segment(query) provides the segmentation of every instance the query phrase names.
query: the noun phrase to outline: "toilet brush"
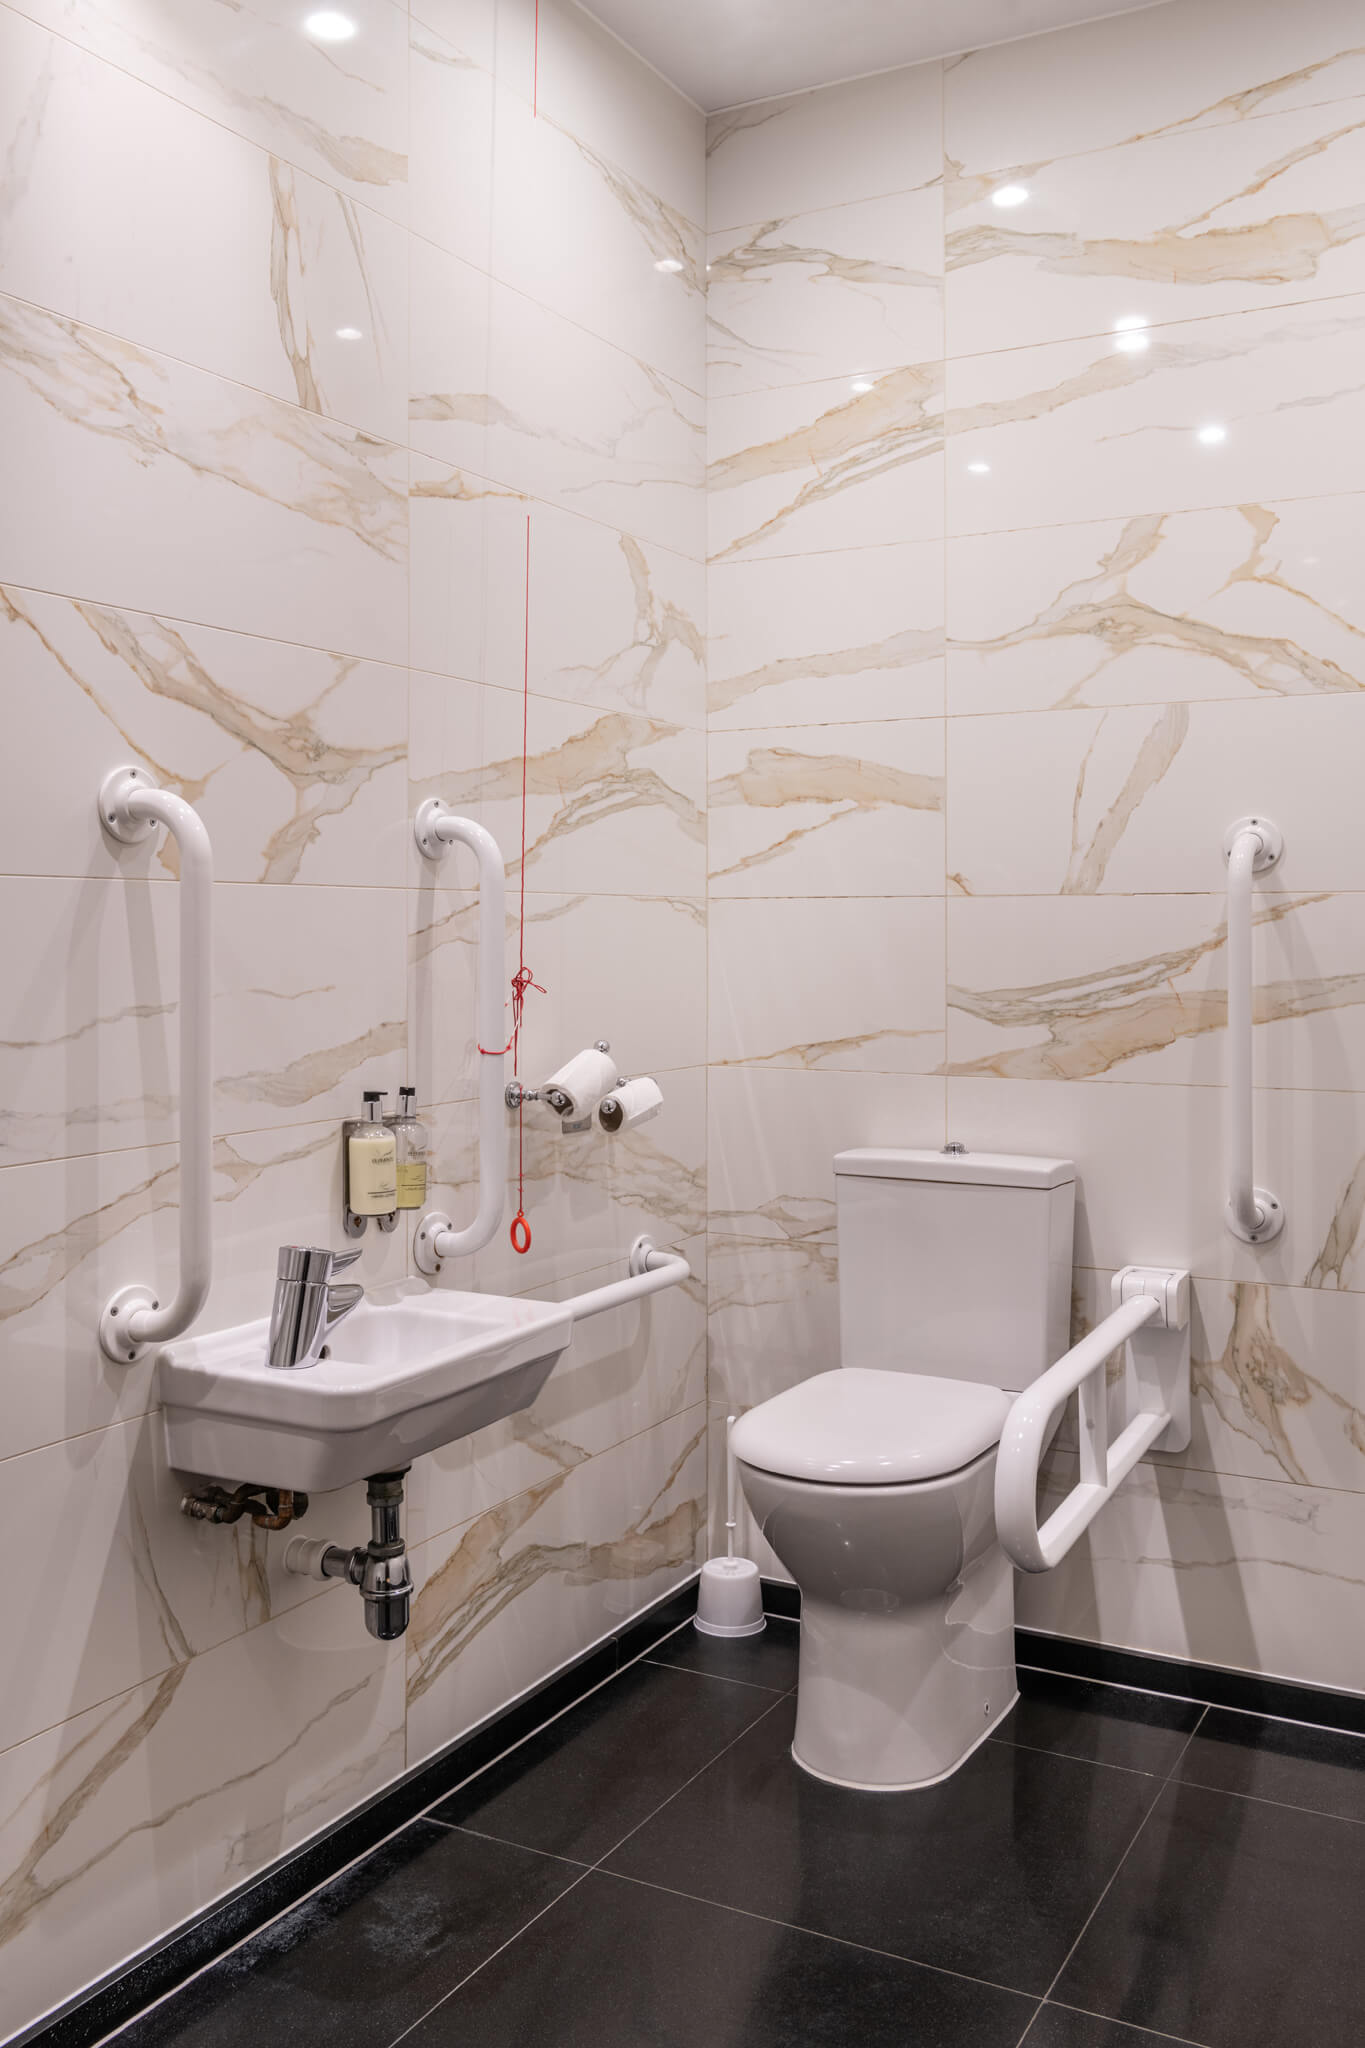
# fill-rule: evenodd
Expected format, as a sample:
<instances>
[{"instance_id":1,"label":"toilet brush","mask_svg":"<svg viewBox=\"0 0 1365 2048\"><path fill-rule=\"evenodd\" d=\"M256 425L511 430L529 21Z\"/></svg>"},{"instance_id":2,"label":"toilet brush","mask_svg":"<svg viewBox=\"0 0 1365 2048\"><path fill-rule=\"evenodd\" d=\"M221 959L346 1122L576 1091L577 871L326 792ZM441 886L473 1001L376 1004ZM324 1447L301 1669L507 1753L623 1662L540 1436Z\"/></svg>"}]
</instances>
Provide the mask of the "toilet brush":
<instances>
[{"instance_id":1,"label":"toilet brush","mask_svg":"<svg viewBox=\"0 0 1365 2048\"><path fill-rule=\"evenodd\" d=\"M759 1571L755 1562L735 1556L735 1535L738 1517L739 1495L737 1467L731 1444L735 1416L726 1420L726 1556L706 1561L701 1570L695 1626L699 1632L718 1637L736 1638L759 1634L765 1627Z\"/></svg>"}]
</instances>

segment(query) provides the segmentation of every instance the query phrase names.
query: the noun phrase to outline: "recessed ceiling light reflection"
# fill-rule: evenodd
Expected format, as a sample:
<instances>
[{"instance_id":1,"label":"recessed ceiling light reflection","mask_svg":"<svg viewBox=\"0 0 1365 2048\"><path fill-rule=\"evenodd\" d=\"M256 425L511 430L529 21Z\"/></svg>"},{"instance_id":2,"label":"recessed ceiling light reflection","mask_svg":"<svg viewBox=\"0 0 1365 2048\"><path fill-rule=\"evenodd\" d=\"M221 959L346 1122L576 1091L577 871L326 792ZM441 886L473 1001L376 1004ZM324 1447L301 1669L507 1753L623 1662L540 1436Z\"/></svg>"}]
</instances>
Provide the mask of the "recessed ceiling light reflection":
<instances>
[{"instance_id":1,"label":"recessed ceiling light reflection","mask_svg":"<svg viewBox=\"0 0 1365 2048\"><path fill-rule=\"evenodd\" d=\"M667 257L657 261L654 265L656 271L666 274L678 274L683 270L684 266L681 260L671 257Z\"/></svg>"},{"instance_id":2,"label":"recessed ceiling light reflection","mask_svg":"<svg viewBox=\"0 0 1365 2048\"><path fill-rule=\"evenodd\" d=\"M357 34L357 24L352 18L336 10L321 10L308 15L303 24L305 33L315 40L327 43L340 43L351 39Z\"/></svg>"},{"instance_id":3,"label":"recessed ceiling light reflection","mask_svg":"<svg viewBox=\"0 0 1365 2048\"><path fill-rule=\"evenodd\" d=\"M337 339L349 342L359 340L363 338L362 330L353 326L342 326L335 331Z\"/></svg>"},{"instance_id":4,"label":"recessed ceiling light reflection","mask_svg":"<svg viewBox=\"0 0 1365 2048\"><path fill-rule=\"evenodd\" d=\"M1206 446L1217 446L1227 439L1227 428L1219 423L1208 423L1198 428L1196 437L1200 444Z\"/></svg>"},{"instance_id":5,"label":"recessed ceiling light reflection","mask_svg":"<svg viewBox=\"0 0 1365 2048\"><path fill-rule=\"evenodd\" d=\"M991 202L998 208L1011 209L1026 203L1030 195L1027 187L1017 184L1006 184L991 193Z\"/></svg>"},{"instance_id":6,"label":"recessed ceiling light reflection","mask_svg":"<svg viewBox=\"0 0 1365 2048\"><path fill-rule=\"evenodd\" d=\"M853 393L861 395L871 392L875 388L873 380L863 377L852 379L850 388Z\"/></svg>"},{"instance_id":7,"label":"recessed ceiling light reflection","mask_svg":"<svg viewBox=\"0 0 1365 2048\"><path fill-rule=\"evenodd\" d=\"M978 475L990 474L990 464L981 460L967 463L966 467L969 474Z\"/></svg>"},{"instance_id":8,"label":"recessed ceiling light reflection","mask_svg":"<svg viewBox=\"0 0 1365 2048\"><path fill-rule=\"evenodd\" d=\"M1149 324L1145 317L1137 314L1123 316L1114 322L1115 348L1123 353L1138 353L1146 351L1150 345L1150 336L1147 331Z\"/></svg>"}]
</instances>

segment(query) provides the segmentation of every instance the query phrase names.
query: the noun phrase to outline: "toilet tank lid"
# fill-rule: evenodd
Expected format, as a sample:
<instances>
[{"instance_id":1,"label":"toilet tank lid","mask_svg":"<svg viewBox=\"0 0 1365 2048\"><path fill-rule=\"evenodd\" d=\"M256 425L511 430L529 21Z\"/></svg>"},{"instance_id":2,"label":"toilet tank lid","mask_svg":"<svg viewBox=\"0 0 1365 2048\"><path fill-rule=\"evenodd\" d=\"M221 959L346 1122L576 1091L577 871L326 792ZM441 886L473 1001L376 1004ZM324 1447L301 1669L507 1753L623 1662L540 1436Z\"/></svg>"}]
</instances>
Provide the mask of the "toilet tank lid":
<instances>
[{"instance_id":1,"label":"toilet tank lid","mask_svg":"<svg viewBox=\"0 0 1365 2048\"><path fill-rule=\"evenodd\" d=\"M842 1151L834 1158L834 1172L840 1176L899 1179L1026 1188L1051 1189L1075 1181L1075 1166L1070 1160L983 1152L884 1148L862 1148Z\"/></svg>"}]
</instances>

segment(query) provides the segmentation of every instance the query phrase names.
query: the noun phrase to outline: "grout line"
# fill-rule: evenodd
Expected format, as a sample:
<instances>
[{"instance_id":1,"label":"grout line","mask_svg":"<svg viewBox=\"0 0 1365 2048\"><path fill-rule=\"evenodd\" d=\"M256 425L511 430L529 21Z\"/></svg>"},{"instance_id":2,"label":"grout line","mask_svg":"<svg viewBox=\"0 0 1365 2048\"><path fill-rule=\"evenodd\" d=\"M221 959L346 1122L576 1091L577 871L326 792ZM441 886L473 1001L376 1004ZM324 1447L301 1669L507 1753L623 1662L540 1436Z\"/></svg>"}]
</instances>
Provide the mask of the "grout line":
<instances>
[{"instance_id":1,"label":"grout line","mask_svg":"<svg viewBox=\"0 0 1365 2048\"><path fill-rule=\"evenodd\" d=\"M758 1691L786 1698L794 1688L787 1686L765 1686L756 1681L741 1680L728 1674L705 1671L693 1665L675 1664L651 1651L643 1654L639 1660L653 1663L657 1668L682 1672L688 1675L710 1679L729 1685L736 1685L748 1690Z\"/></svg>"},{"instance_id":2,"label":"grout line","mask_svg":"<svg viewBox=\"0 0 1365 2048\"><path fill-rule=\"evenodd\" d=\"M1065 1679L1084 1684L1099 1685L1145 1697L1179 1700L1202 1708L1207 1712L1226 1712L1312 1731L1346 1736L1365 1742L1365 1732L1343 1728L1317 1721L1305 1721L1289 1715L1278 1715L1261 1708L1239 1707L1202 1699L1156 1686L1139 1687L1115 1680L1091 1678L1083 1674L1057 1671L1049 1667L1034 1667L1020 1662L1016 1668L1048 1677ZM1233 1672L1234 1676L1260 1679L1264 1674ZM1292 1685L1298 1681L1269 1678L1266 1682ZM1342 1699L1357 1702L1361 1696L1343 1692ZM1334 1491L1338 1489L1315 1489L1311 1491ZM1112 1647L1099 1644L1099 1648Z\"/></svg>"},{"instance_id":3,"label":"grout line","mask_svg":"<svg viewBox=\"0 0 1365 2048\"><path fill-rule=\"evenodd\" d=\"M1165 1774L1156 1770L1145 1770L1136 1766L1126 1766L1105 1760L1047 1748L1037 1744L1021 1742L996 1733L987 1738L987 1744L996 1748L1016 1749L1031 1754L1045 1755L1063 1763L1080 1763L1096 1769L1110 1769L1124 1774L1165 1781Z\"/></svg>"},{"instance_id":4,"label":"grout line","mask_svg":"<svg viewBox=\"0 0 1365 2048\"><path fill-rule=\"evenodd\" d=\"M1075 2007L1059 2000L1046 2000L1045 2006L1049 2004L1060 2010L1079 2013L1102 2020L1107 2025L1133 2035L1135 2048L1145 2039L1180 2043L1182 2048L1209 2048L1209 2044L1197 2042L1193 2037L1177 2036L1158 2030L1139 2026L1134 2023L1113 2020L1111 2016L1091 2012L1088 2008Z\"/></svg>"}]
</instances>

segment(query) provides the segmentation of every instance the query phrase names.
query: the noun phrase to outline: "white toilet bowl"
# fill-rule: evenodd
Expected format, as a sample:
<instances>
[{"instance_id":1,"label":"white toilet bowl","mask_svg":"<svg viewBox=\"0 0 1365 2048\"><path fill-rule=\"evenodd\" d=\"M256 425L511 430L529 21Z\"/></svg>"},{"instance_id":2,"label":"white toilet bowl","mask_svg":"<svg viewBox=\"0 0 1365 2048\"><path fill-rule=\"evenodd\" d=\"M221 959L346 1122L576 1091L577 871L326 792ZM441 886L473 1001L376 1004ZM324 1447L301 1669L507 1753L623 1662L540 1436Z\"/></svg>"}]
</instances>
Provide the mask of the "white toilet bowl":
<instances>
[{"instance_id":1,"label":"white toilet bowl","mask_svg":"<svg viewBox=\"0 0 1365 2048\"><path fill-rule=\"evenodd\" d=\"M848 1368L819 1374L749 1412L735 1426L733 1443L743 1490L761 1531L802 1591L802 1622L795 1760L815 1776L861 1790L899 1790L932 1784L957 1768L1015 1701L1013 1569L996 1540L994 1506L995 1453L1010 1397L995 1387L925 1375Z\"/></svg>"}]
</instances>

